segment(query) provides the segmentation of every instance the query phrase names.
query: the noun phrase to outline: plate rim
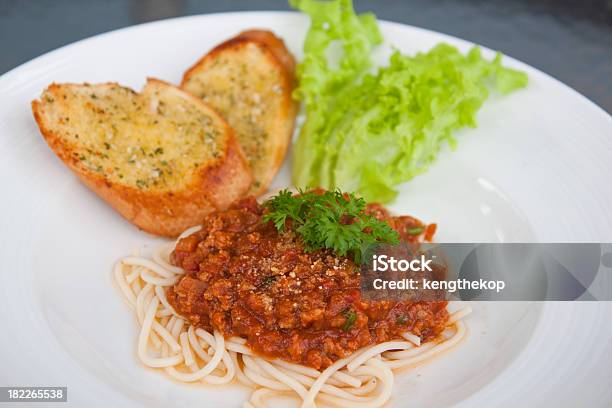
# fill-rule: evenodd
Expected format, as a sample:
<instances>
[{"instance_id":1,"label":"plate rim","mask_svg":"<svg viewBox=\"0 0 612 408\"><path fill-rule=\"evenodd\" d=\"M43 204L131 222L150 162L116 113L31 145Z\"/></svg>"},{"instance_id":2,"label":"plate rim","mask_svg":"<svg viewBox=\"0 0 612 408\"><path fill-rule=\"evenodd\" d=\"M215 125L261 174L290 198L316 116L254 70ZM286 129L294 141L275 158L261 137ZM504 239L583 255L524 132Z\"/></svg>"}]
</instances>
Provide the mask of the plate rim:
<instances>
[{"instance_id":1,"label":"plate rim","mask_svg":"<svg viewBox=\"0 0 612 408\"><path fill-rule=\"evenodd\" d=\"M290 15L307 17L298 11L264 10L249 10L247 11L239 11L206 13L166 18L127 26L92 35L55 48L24 62L0 75L0 87L17 72L37 63L41 60L52 56L56 53L76 46L99 37L118 34L127 31L140 29L145 26L163 25L182 20L209 18L229 17L241 15ZM534 72L559 86L584 102L588 103L606 119L612 120L612 115L588 97L555 77L509 54L502 53L505 60ZM498 51L480 44L449 34L413 25L390 20L376 18L381 25L389 25L397 27L407 27L431 35L442 36L446 40L466 46L477 46L487 53L494 53Z\"/></svg>"}]
</instances>

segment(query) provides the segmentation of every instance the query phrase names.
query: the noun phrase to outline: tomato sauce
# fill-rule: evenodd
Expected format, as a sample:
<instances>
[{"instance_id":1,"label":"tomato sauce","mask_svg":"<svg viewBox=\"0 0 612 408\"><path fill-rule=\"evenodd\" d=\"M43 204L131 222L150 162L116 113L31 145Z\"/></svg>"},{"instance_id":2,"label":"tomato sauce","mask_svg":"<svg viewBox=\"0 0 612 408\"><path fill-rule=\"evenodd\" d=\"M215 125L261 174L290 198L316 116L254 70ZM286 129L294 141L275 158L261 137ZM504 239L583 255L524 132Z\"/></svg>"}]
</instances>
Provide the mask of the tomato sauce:
<instances>
[{"instance_id":1,"label":"tomato sauce","mask_svg":"<svg viewBox=\"0 0 612 408\"><path fill-rule=\"evenodd\" d=\"M186 273L166 294L174 309L192 324L207 330L218 330L226 336L239 336L247 339L247 345L257 353L321 369L365 346L400 338L401 333L408 331L427 341L439 336L447 323L446 301L421 302L369 301L361 298L359 267L350 258L337 256L329 250L306 252L299 237L289 228L280 234L272 223L261 220L265 209L253 198L246 198L226 211L212 213L203 221L201 230L180 240L171 257L172 263L185 269ZM431 234L435 231L435 223L428 227L415 218L408 216L392 217L381 205L368 205L368 212L385 221L398 232L403 242L417 242L421 238L414 231Z\"/></svg>"}]
</instances>

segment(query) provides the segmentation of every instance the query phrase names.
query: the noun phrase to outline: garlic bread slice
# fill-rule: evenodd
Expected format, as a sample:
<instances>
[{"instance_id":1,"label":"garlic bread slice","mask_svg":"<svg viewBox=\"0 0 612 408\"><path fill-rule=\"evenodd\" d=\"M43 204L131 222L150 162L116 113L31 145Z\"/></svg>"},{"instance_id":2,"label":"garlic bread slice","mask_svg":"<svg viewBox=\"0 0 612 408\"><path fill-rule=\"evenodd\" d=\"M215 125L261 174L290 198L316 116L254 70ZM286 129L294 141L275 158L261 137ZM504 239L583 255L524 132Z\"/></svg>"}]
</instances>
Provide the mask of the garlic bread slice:
<instances>
[{"instance_id":1,"label":"garlic bread slice","mask_svg":"<svg viewBox=\"0 0 612 408\"><path fill-rule=\"evenodd\" d=\"M249 168L232 130L220 116L200 99L176 87L159 80L149 79L141 94L115 83L96 84L52 84L45 90L40 98L32 102L32 110L41 132L50 147L80 179L128 220L142 229L156 235L175 237L188 227L198 224L206 214L218 209L224 209L247 192L252 180Z\"/></svg>"},{"instance_id":2,"label":"garlic bread slice","mask_svg":"<svg viewBox=\"0 0 612 408\"><path fill-rule=\"evenodd\" d=\"M254 179L250 194L258 195L266 191L273 178L282 164L293 133L297 107L291 96L295 83L295 61L281 40L269 31L259 30L246 31L216 47L189 69L184 75L181 87L196 96L201 98L223 116L234 130L244 153L249 163Z\"/></svg>"}]
</instances>

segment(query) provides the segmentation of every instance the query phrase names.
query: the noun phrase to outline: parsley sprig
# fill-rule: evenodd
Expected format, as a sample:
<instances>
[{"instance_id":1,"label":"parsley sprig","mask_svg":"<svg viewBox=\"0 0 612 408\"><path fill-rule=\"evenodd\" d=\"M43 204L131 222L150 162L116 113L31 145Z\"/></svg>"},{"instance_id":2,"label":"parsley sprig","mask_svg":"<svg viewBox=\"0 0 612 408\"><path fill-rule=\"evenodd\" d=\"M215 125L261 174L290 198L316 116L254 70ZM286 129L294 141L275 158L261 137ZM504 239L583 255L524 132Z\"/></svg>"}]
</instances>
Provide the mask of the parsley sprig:
<instances>
[{"instance_id":1,"label":"parsley sprig","mask_svg":"<svg viewBox=\"0 0 612 408\"><path fill-rule=\"evenodd\" d=\"M399 235L386 222L378 220L373 216L366 213L366 203L364 199L356 197L351 193L343 193L339 191L328 191L321 193L310 191L300 191L295 195L287 190L283 190L275 196L268 200L264 204L268 211L264 216L264 221L272 221L279 232L285 231L290 220L292 230L302 237L307 252L325 248L333 250L337 255L342 256L352 255L355 262L360 263L364 251L368 245L376 243L387 243L394 244L399 242Z\"/></svg>"},{"instance_id":2,"label":"parsley sprig","mask_svg":"<svg viewBox=\"0 0 612 408\"><path fill-rule=\"evenodd\" d=\"M357 315L355 311L351 310L346 310L342 313L346 320L342 327L343 332L348 332L350 329L354 324L357 318Z\"/></svg>"}]
</instances>

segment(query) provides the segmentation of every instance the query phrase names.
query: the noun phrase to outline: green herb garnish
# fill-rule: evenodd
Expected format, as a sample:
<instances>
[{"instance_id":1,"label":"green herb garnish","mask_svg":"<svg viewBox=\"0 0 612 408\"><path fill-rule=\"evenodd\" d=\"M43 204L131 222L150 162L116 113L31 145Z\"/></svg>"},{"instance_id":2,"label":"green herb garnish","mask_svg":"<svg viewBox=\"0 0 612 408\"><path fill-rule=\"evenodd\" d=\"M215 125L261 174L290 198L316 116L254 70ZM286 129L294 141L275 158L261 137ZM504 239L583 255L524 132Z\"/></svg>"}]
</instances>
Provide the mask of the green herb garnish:
<instances>
[{"instance_id":1,"label":"green herb garnish","mask_svg":"<svg viewBox=\"0 0 612 408\"><path fill-rule=\"evenodd\" d=\"M277 276L275 275L269 275L271 276L267 276L262 279L260 287L261 286L267 286L275 282L277 278Z\"/></svg>"},{"instance_id":2,"label":"green herb garnish","mask_svg":"<svg viewBox=\"0 0 612 408\"><path fill-rule=\"evenodd\" d=\"M263 216L264 221L271 221L279 231L285 231L288 222L291 221L291 227L302 239L308 252L320 249L330 249L340 256L352 255L356 263L361 262L363 252L367 246L376 243L385 243L394 244L399 242L399 235L385 222L377 219L366 212L366 203L364 199L356 197L351 193L346 194L339 191L319 193L301 191L294 196L289 190L283 190L276 196L263 203L269 212Z\"/></svg>"},{"instance_id":3,"label":"green herb garnish","mask_svg":"<svg viewBox=\"0 0 612 408\"><path fill-rule=\"evenodd\" d=\"M413 236L420 235L425 229L425 227L421 226L417 227L415 227L406 229L406 231L409 235Z\"/></svg>"},{"instance_id":4,"label":"green herb garnish","mask_svg":"<svg viewBox=\"0 0 612 408\"><path fill-rule=\"evenodd\" d=\"M396 319L396 324L401 325L407 323L407 318L404 316L398 316Z\"/></svg>"},{"instance_id":5,"label":"green herb garnish","mask_svg":"<svg viewBox=\"0 0 612 408\"><path fill-rule=\"evenodd\" d=\"M352 327L356 320L357 316L357 314L352 310L347 310L343 312L343 316L344 316L346 320L342 327L342 330L346 332Z\"/></svg>"}]
</instances>

